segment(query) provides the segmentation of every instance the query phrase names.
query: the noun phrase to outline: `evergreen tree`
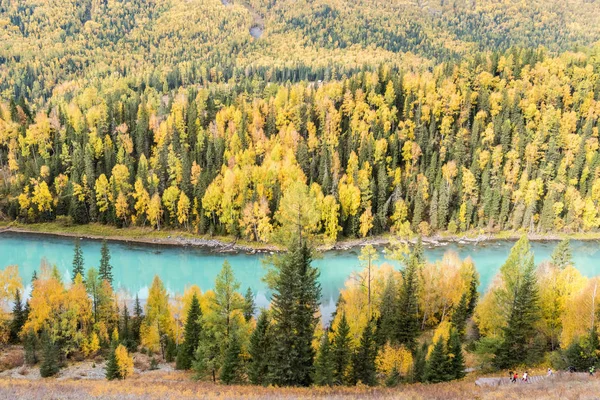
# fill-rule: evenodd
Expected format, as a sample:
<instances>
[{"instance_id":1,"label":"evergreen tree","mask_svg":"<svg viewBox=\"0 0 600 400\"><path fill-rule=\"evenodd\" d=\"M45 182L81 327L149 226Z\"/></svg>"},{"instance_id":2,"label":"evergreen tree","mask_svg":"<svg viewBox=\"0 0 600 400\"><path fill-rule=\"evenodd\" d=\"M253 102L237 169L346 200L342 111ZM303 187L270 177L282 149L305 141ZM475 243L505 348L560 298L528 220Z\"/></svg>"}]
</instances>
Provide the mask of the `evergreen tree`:
<instances>
[{"instance_id":1,"label":"evergreen tree","mask_svg":"<svg viewBox=\"0 0 600 400\"><path fill-rule=\"evenodd\" d=\"M314 383L319 386L332 386L334 383L334 366L328 332L325 331L321 340L317 356L315 360Z\"/></svg>"},{"instance_id":2,"label":"evergreen tree","mask_svg":"<svg viewBox=\"0 0 600 400\"><path fill-rule=\"evenodd\" d=\"M80 243L80 239L77 238L75 241L74 249L73 268L72 275L72 279L73 283L78 273L83 277L85 276L83 254Z\"/></svg>"},{"instance_id":3,"label":"evergreen tree","mask_svg":"<svg viewBox=\"0 0 600 400\"><path fill-rule=\"evenodd\" d=\"M15 292L14 303L12 311L12 316L13 318L10 325L10 341L13 343L17 343L19 340L19 335L23 326L25 323L27 318L26 311L22 303L20 290L17 289Z\"/></svg>"},{"instance_id":4,"label":"evergreen tree","mask_svg":"<svg viewBox=\"0 0 600 400\"><path fill-rule=\"evenodd\" d=\"M133 339L131 318L130 317L128 309L126 304L124 304L122 315L120 320L119 329L119 337L121 341L128 350L134 351L136 347L136 343Z\"/></svg>"},{"instance_id":5,"label":"evergreen tree","mask_svg":"<svg viewBox=\"0 0 600 400\"><path fill-rule=\"evenodd\" d=\"M451 322L456 329L461 338L464 337L466 329L466 324L468 317L468 313L467 294L464 292L451 318Z\"/></svg>"},{"instance_id":6,"label":"evergreen tree","mask_svg":"<svg viewBox=\"0 0 600 400\"><path fill-rule=\"evenodd\" d=\"M352 359L352 352L351 345L350 330L345 313L343 313L333 338L331 348L331 359L333 367L333 382L338 385L349 384L349 376Z\"/></svg>"},{"instance_id":7,"label":"evergreen tree","mask_svg":"<svg viewBox=\"0 0 600 400\"><path fill-rule=\"evenodd\" d=\"M414 358L413 367L412 382L425 382L425 375L427 366L427 362L426 358L428 350L428 346L425 342L421 347L416 350Z\"/></svg>"},{"instance_id":8,"label":"evergreen tree","mask_svg":"<svg viewBox=\"0 0 600 400\"><path fill-rule=\"evenodd\" d=\"M407 265L403 273L403 281L398 308L398 320L397 341L411 349L414 349L416 339L419 333L418 298L418 270L424 259L422 243L420 236L418 241L411 253L408 260Z\"/></svg>"},{"instance_id":9,"label":"evergreen tree","mask_svg":"<svg viewBox=\"0 0 600 400\"><path fill-rule=\"evenodd\" d=\"M250 287L248 287L244 299L244 303L243 310L245 319L248 323L253 316L255 311L255 308L254 295Z\"/></svg>"},{"instance_id":10,"label":"evergreen tree","mask_svg":"<svg viewBox=\"0 0 600 400\"><path fill-rule=\"evenodd\" d=\"M29 365L35 365L38 361L38 353L39 343L37 337L33 331L28 331L25 335L23 339L23 343L25 354L25 363Z\"/></svg>"},{"instance_id":11,"label":"evergreen tree","mask_svg":"<svg viewBox=\"0 0 600 400\"><path fill-rule=\"evenodd\" d=\"M495 361L497 368L509 368L523 363L528 358L528 352L531 348L536 331L535 326L539 318L539 312L537 282L533 262L533 258L530 258L523 272L522 283L516 288L516 292L508 321L508 325L503 329L503 340L497 352Z\"/></svg>"},{"instance_id":12,"label":"evergreen tree","mask_svg":"<svg viewBox=\"0 0 600 400\"><path fill-rule=\"evenodd\" d=\"M459 332L455 329L452 329L448 340L447 347L448 354L449 360L449 371L452 379L462 379L465 375L465 364L464 357L462 349L462 345Z\"/></svg>"},{"instance_id":13,"label":"evergreen tree","mask_svg":"<svg viewBox=\"0 0 600 400\"><path fill-rule=\"evenodd\" d=\"M243 374L243 367L240 354L241 352L241 345L237 334L233 333L230 337L220 375L220 379L223 383L228 384L237 383L241 382Z\"/></svg>"},{"instance_id":14,"label":"evergreen tree","mask_svg":"<svg viewBox=\"0 0 600 400\"><path fill-rule=\"evenodd\" d=\"M282 386L307 386L312 383L314 351L312 344L314 330L318 320L315 316L318 310L321 291L318 281L319 271L311 266L312 256L312 251L306 243L293 242L289 252L283 256L278 263L278 271L273 283L272 311L274 323L273 345L271 347L271 362L269 368L270 382Z\"/></svg>"},{"instance_id":15,"label":"evergreen tree","mask_svg":"<svg viewBox=\"0 0 600 400\"><path fill-rule=\"evenodd\" d=\"M467 318L468 320L473 314L477 305L479 297L478 289L479 283L479 275L476 269L474 269L473 274L471 278L469 289L469 294L466 312Z\"/></svg>"},{"instance_id":16,"label":"evergreen tree","mask_svg":"<svg viewBox=\"0 0 600 400\"><path fill-rule=\"evenodd\" d=\"M56 345L45 331L42 338L43 344L43 358L42 362L40 366L40 375L43 377L48 377L56 375L59 371L60 368L59 363L59 353L58 349Z\"/></svg>"},{"instance_id":17,"label":"evergreen tree","mask_svg":"<svg viewBox=\"0 0 600 400\"><path fill-rule=\"evenodd\" d=\"M563 269L570 265L573 265L572 252L570 246L570 241L568 238L558 243L551 256L552 263L558 268Z\"/></svg>"},{"instance_id":18,"label":"evergreen tree","mask_svg":"<svg viewBox=\"0 0 600 400\"><path fill-rule=\"evenodd\" d=\"M449 381L452 377L449 373L449 362L443 338L440 338L435 344L427 362L424 377L425 382L435 383Z\"/></svg>"},{"instance_id":19,"label":"evergreen tree","mask_svg":"<svg viewBox=\"0 0 600 400\"><path fill-rule=\"evenodd\" d=\"M110 352L106 363L105 370L105 375L107 380L119 379L120 377L118 364L116 356L116 351L117 343L113 342L111 346Z\"/></svg>"},{"instance_id":20,"label":"evergreen tree","mask_svg":"<svg viewBox=\"0 0 600 400\"><path fill-rule=\"evenodd\" d=\"M110 251L106 240L102 241L101 253L101 257L99 269L99 275L100 279L108 281L111 286L113 285L112 267L110 263L111 256L110 255Z\"/></svg>"},{"instance_id":21,"label":"evergreen tree","mask_svg":"<svg viewBox=\"0 0 600 400\"><path fill-rule=\"evenodd\" d=\"M376 373L376 367L375 362L377 355L377 347L375 341L375 337L373 329L373 321L370 321L367 325L362 334L359 347L354 354L353 367L353 376L356 382L356 383L361 382L369 386L373 386L377 384Z\"/></svg>"},{"instance_id":22,"label":"evergreen tree","mask_svg":"<svg viewBox=\"0 0 600 400\"><path fill-rule=\"evenodd\" d=\"M378 321L376 333L378 346L382 346L387 342L394 342L396 338L396 332L398 312L398 293L394 277L391 273L387 279L381 299L380 314Z\"/></svg>"},{"instance_id":23,"label":"evergreen tree","mask_svg":"<svg viewBox=\"0 0 600 400\"><path fill-rule=\"evenodd\" d=\"M143 313L143 309L140 303L138 295L136 294L134 309L134 318L132 322L132 337L136 344L140 344L140 331L143 321L144 317Z\"/></svg>"},{"instance_id":24,"label":"evergreen tree","mask_svg":"<svg viewBox=\"0 0 600 400\"><path fill-rule=\"evenodd\" d=\"M176 362L176 368L186 370L191 368L195 352L196 352L198 347L202 328L202 314L197 296L194 294L192 298L186 321L184 337L184 341L178 350Z\"/></svg>"},{"instance_id":25,"label":"evergreen tree","mask_svg":"<svg viewBox=\"0 0 600 400\"><path fill-rule=\"evenodd\" d=\"M270 345L269 334L269 330L270 324L268 311L263 309L259 316L256 327L250 337L249 350L250 359L248 373L249 379L252 384L261 385L266 383L266 379L268 375L268 370L269 360L268 358Z\"/></svg>"}]
</instances>

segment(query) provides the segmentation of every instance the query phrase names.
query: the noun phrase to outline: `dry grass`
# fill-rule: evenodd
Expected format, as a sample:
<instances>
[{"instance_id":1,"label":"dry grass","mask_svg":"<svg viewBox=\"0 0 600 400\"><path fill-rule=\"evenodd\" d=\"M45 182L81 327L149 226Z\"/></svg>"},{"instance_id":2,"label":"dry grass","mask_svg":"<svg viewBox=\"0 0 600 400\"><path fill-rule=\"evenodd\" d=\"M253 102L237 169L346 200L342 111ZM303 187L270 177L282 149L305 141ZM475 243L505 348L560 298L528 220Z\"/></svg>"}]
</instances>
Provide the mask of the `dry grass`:
<instances>
[{"instance_id":1,"label":"dry grass","mask_svg":"<svg viewBox=\"0 0 600 400\"><path fill-rule=\"evenodd\" d=\"M436 399L444 400L465 399L499 399L503 400L522 399L600 399L600 379L590 379L565 375L537 384L523 384L502 386L497 388L480 388L475 386L471 378L466 381L434 385L408 385L393 389L360 387L352 388L290 388L282 389L270 387L266 388L250 386L223 386L205 382L193 382L189 373L152 371L156 373L137 374L133 378L120 382L45 379L36 381L13 379L0 379L0 399L55 399L74 400L94 398L99 399L131 400L144 399L170 399L183 400L200 398L209 399L307 399L318 398L341 399Z\"/></svg>"}]
</instances>

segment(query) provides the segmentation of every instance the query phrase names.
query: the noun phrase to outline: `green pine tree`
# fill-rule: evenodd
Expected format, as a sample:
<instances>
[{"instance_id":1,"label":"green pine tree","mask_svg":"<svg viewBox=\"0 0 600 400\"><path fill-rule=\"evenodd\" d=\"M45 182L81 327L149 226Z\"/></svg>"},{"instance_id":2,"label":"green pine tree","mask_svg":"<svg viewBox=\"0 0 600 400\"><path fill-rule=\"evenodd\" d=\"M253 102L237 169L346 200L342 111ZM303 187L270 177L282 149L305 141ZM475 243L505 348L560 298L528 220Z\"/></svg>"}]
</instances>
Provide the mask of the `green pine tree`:
<instances>
[{"instance_id":1,"label":"green pine tree","mask_svg":"<svg viewBox=\"0 0 600 400\"><path fill-rule=\"evenodd\" d=\"M231 334L220 373L220 381L226 384L241 383L243 375L243 366L241 358L241 346L237 333Z\"/></svg>"},{"instance_id":2,"label":"green pine tree","mask_svg":"<svg viewBox=\"0 0 600 400\"><path fill-rule=\"evenodd\" d=\"M461 338L464 337L466 329L466 324L468 317L468 313L467 294L463 293L460 300L453 313L451 319L452 324L456 329Z\"/></svg>"},{"instance_id":3,"label":"green pine tree","mask_svg":"<svg viewBox=\"0 0 600 400\"><path fill-rule=\"evenodd\" d=\"M399 310L398 309L398 291L394 277L391 273L386 282L381 298L380 315L376 332L378 346L382 346L387 342L394 342L396 338L397 320Z\"/></svg>"},{"instance_id":4,"label":"green pine tree","mask_svg":"<svg viewBox=\"0 0 600 400\"><path fill-rule=\"evenodd\" d=\"M10 326L10 341L13 343L17 343L19 340L19 335L27 317L25 308L23 306L20 290L17 289L15 292L14 302L12 312L12 320Z\"/></svg>"},{"instance_id":5,"label":"green pine tree","mask_svg":"<svg viewBox=\"0 0 600 400\"><path fill-rule=\"evenodd\" d=\"M411 349L414 349L416 339L419 333L418 298L418 270L424 261L423 248L421 239L419 236L417 243L413 249L409 257L406 268L403 272L403 281L398 308L397 341Z\"/></svg>"},{"instance_id":6,"label":"green pine tree","mask_svg":"<svg viewBox=\"0 0 600 400\"><path fill-rule=\"evenodd\" d=\"M560 242L559 243L554 250L551 256L552 263L558 268L563 269L570 265L573 265L572 252L570 246L570 240L567 238Z\"/></svg>"},{"instance_id":7,"label":"green pine tree","mask_svg":"<svg viewBox=\"0 0 600 400\"><path fill-rule=\"evenodd\" d=\"M243 310L245 319L248 323L253 316L255 311L255 308L254 295L250 287L248 287L244 299L244 303Z\"/></svg>"},{"instance_id":8,"label":"green pine tree","mask_svg":"<svg viewBox=\"0 0 600 400\"><path fill-rule=\"evenodd\" d=\"M85 276L84 265L84 261L83 254L80 243L80 239L77 238L75 241L74 250L73 266L72 275L72 281L74 282L77 275L79 274L83 277Z\"/></svg>"},{"instance_id":9,"label":"green pine tree","mask_svg":"<svg viewBox=\"0 0 600 400\"><path fill-rule=\"evenodd\" d=\"M101 280L107 280L112 287L113 281L112 270L112 266L110 263L111 256L110 255L110 251L106 240L102 241L101 253L101 257L100 264L98 272Z\"/></svg>"},{"instance_id":10,"label":"green pine tree","mask_svg":"<svg viewBox=\"0 0 600 400\"><path fill-rule=\"evenodd\" d=\"M38 362L38 358L39 342L37 337L34 332L30 330L25 335L23 339L23 343L25 354L25 363L29 365L33 365Z\"/></svg>"},{"instance_id":11,"label":"green pine tree","mask_svg":"<svg viewBox=\"0 0 600 400\"><path fill-rule=\"evenodd\" d=\"M134 309L134 317L132 323L132 337L136 344L140 344L140 331L144 318L143 309L140 303L138 295L136 294Z\"/></svg>"},{"instance_id":12,"label":"green pine tree","mask_svg":"<svg viewBox=\"0 0 600 400\"><path fill-rule=\"evenodd\" d=\"M516 287L516 291L507 325L503 330L503 339L496 355L495 363L498 368L509 368L521 364L527 359L529 350L531 349L536 332L536 324L539 318L539 312L537 282L533 258L529 258L523 272L522 281L520 285Z\"/></svg>"},{"instance_id":13,"label":"green pine tree","mask_svg":"<svg viewBox=\"0 0 600 400\"><path fill-rule=\"evenodd\" d=\"M105 368L105 375L107 380L120 379L120 375L115 351L118 344L114 343L111 346L111 347L107 362Z\"/></svg>"},{"instance_id":14,"label":"green pine tree","mask_svg":"<svg viewBox=\"0 0 600 400\"><path fill-rule=\"evenodd\" d=\"M40 375L43 377L48 377L56 375L59 371L60 367L59 362L59 353L58 349L56 345L49 336L46 332L44 332L42 342L43 340L43 352L42 356L43 358L42 362L40 366Z\"/></svg>"},{"instance_id":15,"label":"green pine tree","mask_svg":"<svg viewBox=\"0 0 600 400\"><path fill-rule=\"evenodd\" d=\"M373 386L377 384L376 369L375 361L377 356L377 349L373 327L373 321L370 321L367 325L362 334L359 347L354 354L353 367L353 376L356 382L355 383L361 382L362 383L369 386Z\"/></svg>"},{"instance_id":16,"label":"green pine tree","mask_svg":"<svg viewBox=\"0 0 600 400\"><path fill-rule=\"evenodd\" d=\"M136 347L136 343L133 339L131 318L126 304L124 304L123 311L119 322L119 336L120 340L129 351L134 351Z\"/></svg>"},{"instance_id":17,"label":"green pine tree","mask_svg":"<svg viewBox=\"0 0 600 400\"><path fill-rule=\"evenodd\" d=\"M414 382L425 382L425 376L427 364L426 355L427 357L428 347L426 343L422 343L424 344L415 351L413 366L413 371L411 379Z\"/></svg>"},{"instance_id":18,"label":"green pine tree","mask_svg":"<svg viewBox=\"0 0 600 400\"><path fill-rule=\"evenodd\" d=\"M331 348L328 331L325 331L321 340L317 356L315 360L314 383L319 386L332 386L334 383L334 367Z\"/></svg>"},{"instance_id":19,"label":"green pine tree","mask_svg":"<svg viewBox=\"0 0 600 400\"><path fill-rule=\"evenodd\" d=\"M202 314L198 298L195 293L192 298L187 316L183 343L178 350L176 362L176 368L184 370L190 369L192 366L193 359L199 344L202 327Z\"/></svg>"},{"instance_id":20,"label":"green pine tree","mask_svg":"<svg viewBox=\"0 0 600 400\"><path fill-rule=\"evenodd\" d=\"M443 338L440 338L435 344L433 349L428 359L424 375L424 381L434 383L449 381L452 377L449 373L448 357Z\"/></svg>"},{"instance_id":21,"label":"green pine tree","mask_svg":"<svg viewBox=\"0 0 600 400\"><path fill-rule=\"evenodd\" d=\"M250 338L249 349L248 349L250 357L248 372L248 376L251 383L257 385L265 384L267 380L268 374L270 340L270 322L268 310L262 310L257 321L257 324Z\"/></svg>"},{"instance_id":22,"label":"green pine tree","mask_svg":"<svg viewBox=\"0 0 600 400\"><path fill-rule=\"evenodd\" d=\"M451 379L462 379L465 375L465 362L463 353L462 349L462 345L459 332L455 329L452 329L448 340L447 347L448 354L449 360L449 368Z\"/></svg>"},{"instance_id":23,"label":"green pine tree","mask_svg":"<svg viewBox=\"0 0 600 400\"><path fill-rule=\"evenodd\" d=\"M313 361L315 352L312 346L314 330L318 320L315 316L318 310L321 290L318 280L319 273L317 269L311 266L312 258L312 251L305 242L301 243L297 241L292 243L291 248L277 263L278 270L274 279L272 287L273 293L271 306L274 323L273 342L271 349L271 362L269 368L269 379L272 384L283 386L309 386L312 382Z\"/></svg>"},{"instance_id":24,"label":"green pine tree","mask_svg":"<svg viewBox=\"0 0 600 400\"><path fill-rule=\"evenodd\" d=\"M351 361L352 363L352 352L351 345L350 330L345 313L343 313L341 317L336 331L335 331L331 346L331 358L333 366L333 383L339 385L349 384Z\"/></svg>"}]
</instances>

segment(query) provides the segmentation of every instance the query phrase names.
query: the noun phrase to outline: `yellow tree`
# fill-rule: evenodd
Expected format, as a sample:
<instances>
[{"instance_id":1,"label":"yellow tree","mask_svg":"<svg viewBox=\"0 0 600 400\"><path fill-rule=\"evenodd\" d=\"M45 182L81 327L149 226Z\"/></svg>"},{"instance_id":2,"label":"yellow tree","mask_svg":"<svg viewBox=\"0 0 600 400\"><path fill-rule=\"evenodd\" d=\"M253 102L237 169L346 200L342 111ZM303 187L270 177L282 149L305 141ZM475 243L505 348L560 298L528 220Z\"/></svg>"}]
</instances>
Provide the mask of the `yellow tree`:
<instances>
[{"instance_id":1,"label":"yellow tree","mask_svg":"<svg viewBox=\"0 0 600 400\"><path fill-rule=\"evenodd\" d=\"M177 205L177 219L180 225L187 227L189 219L190 201L186 194L182 191L181 191Z\"/></svg>"},{"instance_id":2,"label":"yellow tree","mask_svg":"<svg viewBox=\"0 0 600 400\"><path fill-rule=\"evenodd\" d=\"M276 214L276 219L280 224L279 233L280 240L287 241L293 238L297 238L301 239L306 236L310 236L317 228L320 218L319 208L315 197L309 190L305 183L298 181L294 181L284 193L280 203L279 209Z\"/></svg>"},{"instance_id":3,"label":"yellow tree","mask_svg":"<svg viewBox=\"0 0 600 400\"><path fill-rule=\"evenodd\" d=\"M161 350L164 358L164 344L161 338L165 335L172 337L172 331L173 323L169 305L169 297L165 288L159 277L155 276L149 290L148 297L145 308L145 316L141 331L141 342L142 346L154 352Z\"/></svg>"},{"instance_id":4,"label":"yellow tree","mask_svg":"<svg viewBox=\"0 0 600 400\"><path fill-rule=\"evenodd\" d=\"M162 216L162 212L161 201L159 194L155 193L151 199L147 211L147 215L150 222L151 226L156 226L157 229L160 230L160 224Z\"/></svg>"}]
</instances>

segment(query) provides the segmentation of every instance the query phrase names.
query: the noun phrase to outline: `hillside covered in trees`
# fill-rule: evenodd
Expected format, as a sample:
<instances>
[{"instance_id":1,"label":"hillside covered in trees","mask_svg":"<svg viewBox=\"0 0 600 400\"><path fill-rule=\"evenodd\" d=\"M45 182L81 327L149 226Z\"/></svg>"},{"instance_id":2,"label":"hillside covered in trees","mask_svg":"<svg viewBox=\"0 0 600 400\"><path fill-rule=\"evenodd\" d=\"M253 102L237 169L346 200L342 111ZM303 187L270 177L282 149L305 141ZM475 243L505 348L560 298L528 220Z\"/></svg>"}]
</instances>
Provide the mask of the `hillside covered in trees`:
<instances>
[{"instance_id":1,"label":"hillside covered in trees","mask_svg":"<svg viewBox=\"0 0 600 400\"><path fill-rule=\"evenodd\" d=\"M599 225L600 176L598 152L598 122L600 89L598 48L591 46L599 37L600 4L592 0L573 4L549 0L522 3L481 1L472 2L306 1L292 6L288 1L70 1L44 2L3 0L0 4L0 205L2 218L24 222L50 221L64 215L77 224L96 222L125 226L169 227L204 234L223 234L269 243L281 230L286 196L309 195L311 232L330 244L342 237L363 237L390 231L403 236L418 233L514 230L568 232L594 231ZM254 39L248 31L260 19L265 34Z\"/></svg>"}]
</instances>

